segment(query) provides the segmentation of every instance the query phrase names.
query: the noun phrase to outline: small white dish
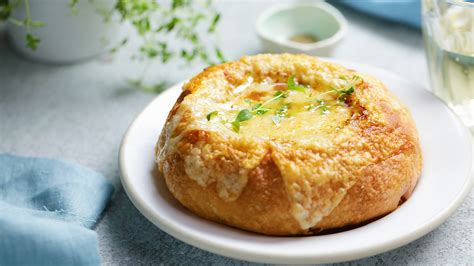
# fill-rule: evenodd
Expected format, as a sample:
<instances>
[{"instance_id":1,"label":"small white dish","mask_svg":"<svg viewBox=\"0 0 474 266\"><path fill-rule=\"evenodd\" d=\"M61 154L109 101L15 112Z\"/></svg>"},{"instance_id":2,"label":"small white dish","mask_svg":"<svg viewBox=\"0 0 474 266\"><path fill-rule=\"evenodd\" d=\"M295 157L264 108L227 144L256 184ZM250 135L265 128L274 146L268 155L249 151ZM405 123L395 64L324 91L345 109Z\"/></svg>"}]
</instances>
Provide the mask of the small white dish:
<instances>
[{"instance_id":1,"label":"small white dish","mask_svg":"<svg viewBox=\"0 0 474 266\"><path fill-rule=\"evenodd\" d=\"M266 52L277 53L302 53L320 56L328 56L345 34L347 26L347 22L341 13L335 7L323 2L309 4L277 5L263 12L257 20L256 27L256 31ZM318 41L306 43L290 40L295 36L301 36L312 37L316 37Z\"/></svg>"},{"instance_id":2,"label":"small white dish","mask_svg":"<svg viewBox=\"0 0 474 266\"><path fill-rule=\"evenodd\" d=\"M222 255L244 260L268 263L324 263L351 260L373 255L402 246L432 231L451 215L467 196L471 188L471 148L469 131L443 102L420 86L381 69L365 65L336 61L349 68L372 74L380 78L411 110L418 128L424 156L424 166L423 173L411 197L395 211L366 225L350 230L326 235L299 237L275 237L256 234L236 229L200 218L181 206L172 196L167 189L163 179L156 169L154 159L154 147L168 113L181 91L181 84L177 84L160 95L145 108L132 124L124 137L120 153L120 161L122 184L131 200L141 213L157 226L174 237L199 248Z\"/></svg>"}]
</instances>

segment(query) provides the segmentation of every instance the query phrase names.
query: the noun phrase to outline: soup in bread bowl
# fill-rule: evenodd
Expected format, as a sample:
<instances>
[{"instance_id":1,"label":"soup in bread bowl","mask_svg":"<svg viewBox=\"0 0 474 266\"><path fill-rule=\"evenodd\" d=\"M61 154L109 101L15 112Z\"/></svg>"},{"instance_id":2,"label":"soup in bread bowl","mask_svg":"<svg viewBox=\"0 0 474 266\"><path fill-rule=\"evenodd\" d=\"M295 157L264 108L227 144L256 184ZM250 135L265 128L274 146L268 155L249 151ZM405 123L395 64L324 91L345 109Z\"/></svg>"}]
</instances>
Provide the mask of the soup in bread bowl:
<instances>
[{"instance_id":1,"label":"soup in bread bowl","mask_svg":"<svg viewBox=\"0 0 474 266\"><path fill-rule=\"evenodd\" d=\"M422 169L422 156L417 131L409 110L375 77L347 69L342 66L305 55L275 54L262 54L207 68L185 84L181 95L170 112L156 146L156 160L170 192L183 205L201 217L241 229L271 235L303 235L363 223L384 215L394 210L411 195Z\"/></svg>"}]
</instances>

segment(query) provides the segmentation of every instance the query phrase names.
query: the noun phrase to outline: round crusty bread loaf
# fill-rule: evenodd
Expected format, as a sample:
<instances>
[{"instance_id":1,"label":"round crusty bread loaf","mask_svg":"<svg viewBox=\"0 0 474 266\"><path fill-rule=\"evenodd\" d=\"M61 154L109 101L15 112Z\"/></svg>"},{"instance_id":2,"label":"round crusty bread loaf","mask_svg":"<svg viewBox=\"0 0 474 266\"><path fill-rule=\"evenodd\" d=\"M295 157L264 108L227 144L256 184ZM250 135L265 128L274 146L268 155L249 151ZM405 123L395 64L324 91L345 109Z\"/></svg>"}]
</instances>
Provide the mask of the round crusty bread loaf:
<instances>
[{"instance_id":1,"label":"round crusty bread loaf","mask_svg":"<svg viewBox=\"0 0 474 266\"><path fill-rule=\"evenodd\" d=\"M156 158L169 190L179 202L198 215L211 220L250 231L272 235L298 235L363 223L391 212L412 193L422 168L422 155L415 125L408 110L374 77L305 55L263 55L244 57L238 61L209 67L185 84L181 95L170 112L157 145Z\"/></svg>"}]
</instances>

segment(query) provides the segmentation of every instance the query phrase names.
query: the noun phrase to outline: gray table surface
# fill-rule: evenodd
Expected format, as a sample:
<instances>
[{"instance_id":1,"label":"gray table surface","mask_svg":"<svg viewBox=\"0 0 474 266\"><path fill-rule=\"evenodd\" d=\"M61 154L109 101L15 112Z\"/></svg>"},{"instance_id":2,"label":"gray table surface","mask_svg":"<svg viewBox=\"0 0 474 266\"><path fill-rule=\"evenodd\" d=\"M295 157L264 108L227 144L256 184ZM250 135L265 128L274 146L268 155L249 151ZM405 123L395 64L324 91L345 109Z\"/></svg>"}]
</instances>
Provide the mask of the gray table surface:
<instances>
[{"instance_id":1,"label":"gray table surface","mask_svg":"<svg viewBox=\"0 0 474 266\"><path fill-rule=\"evenodd\" d=\"M156 227L139 213L124 193L119 180L118 151L123 134L133 119L155 95L128 88L124 78L140 74L140 65L120 56L114 60L100 58L76 65L45 65L26 60L12 51L8 44L5 34L0 34L0 151L23 155L42 156L72 160L103 173L115 184L117 192L96 229L99 236L102 264L247 264L247 262L227 258L198 249L173 238ZM339 7L350 23L346 38L333 54L336 58L374 65L388 70L428 87L428 80L421 35L418 30L368 17L345 8ZM473 191L458 210L438 228L420 239L400 248L379 255L348 263L358 264L472 264L474 260L474 194ZM243 55L263 52L254 30L254 23L259 13L269 6L269 2L219 2L219 8L222 12L219 38L220 44L229 59L235 59ZM174 61L165 66L159 64L153 65L150 71L154 80L173 83L188 78L202 69L202 65L183 66L180 62Z\"/></svg>"}]
</instances>

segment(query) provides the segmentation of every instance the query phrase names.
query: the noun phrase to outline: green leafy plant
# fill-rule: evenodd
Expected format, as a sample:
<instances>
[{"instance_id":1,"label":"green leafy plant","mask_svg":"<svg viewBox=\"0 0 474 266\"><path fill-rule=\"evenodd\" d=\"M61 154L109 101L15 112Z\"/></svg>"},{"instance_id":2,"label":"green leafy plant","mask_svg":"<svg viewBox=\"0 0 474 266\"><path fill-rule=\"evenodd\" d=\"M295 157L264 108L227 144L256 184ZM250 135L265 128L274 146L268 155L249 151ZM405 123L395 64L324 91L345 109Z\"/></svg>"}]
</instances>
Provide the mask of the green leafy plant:
<instances>
[{"instance_id":1,"label":"green leafy plant","mask_svg":"<svg viewBox=\"0 0 474 266\"><path fill-rule=\"evenodd\" d=\"M31 31L32 27L40 27L44 26L44 23L40 21L36 21L32 19L30 9L29 0L0 0L0 20L5 20L11 23L21 27L25 27L26 30L25 41L26 46L33 50L36 50L41 40L37 37L32 34ZM11 17L11 12L21 4L24 4L25 8L25 17L21 19Z\"/></svg>"},{"instance_id":2,"label":"green leafy plant","mask_svg":"<svg viewBox=\"0 0 474 266\"><path fill-rule=\"evenodd\" d=\"M210 65L226 61L222 52L216 45L204 45L204 40L209 39L211 34L215 32L221 17L210 1L175 0L170 1L158 0L114 0L114 5L110 10L98 6L95 11L103 17L104 23L108 23L113 19L118 17L121 23L131 25L138 37L139 43L138 51L132 57L142 61L158 60L166 64L172 57L179 57L186 62L201 61ZM18 26L22 26L26 28L25 45L35 51L42 41L33 34L31 28L44 26L44 22L32 20L29 0L0 0L0 20L5 20ZM146 85L143 81L143 76L137 79L130 80L130 84L146 91L159 92L164 88L161 84L155 85ZM78 4L82 1L87 1L94 5L94 0L69 0L70 15L78 15ZM11 15L13 10L19 7L23 5L25 12L25 18L15 18ZM129 38L124 38L116 46L112 48L110 52L116 52L121 48L129 43ZM179 43L179 45L174 44L173 41Z\"/></svg>"}]
</instances>

